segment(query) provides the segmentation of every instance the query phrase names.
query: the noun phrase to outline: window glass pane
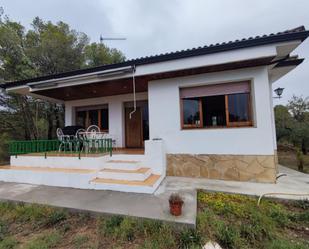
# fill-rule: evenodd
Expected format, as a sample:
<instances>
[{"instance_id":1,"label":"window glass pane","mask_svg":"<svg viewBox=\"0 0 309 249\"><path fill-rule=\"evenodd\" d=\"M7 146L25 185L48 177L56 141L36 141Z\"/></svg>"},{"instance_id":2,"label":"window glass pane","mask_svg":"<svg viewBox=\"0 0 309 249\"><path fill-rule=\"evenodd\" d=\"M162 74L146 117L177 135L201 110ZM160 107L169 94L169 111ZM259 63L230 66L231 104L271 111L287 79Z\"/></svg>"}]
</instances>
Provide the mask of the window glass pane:
<instances>
[{"instance_id":1,"label":"window glass pane","mask_svg":"<svg viewBox=\"0 0 309 249\"><path fill-rule=\"evenodd\" d=\"M79 111L78 113L77 111L76 120L76 125L84 127L86 127L86 111Z\"/></svg>"},{"instance_id":2,"label":"window glass pane","mask_svg":"<svg viewBox=\"0 0 309 249\"><path fill-rule=\"evenodd\" d=\"M183 121L184 125L195 125L199 126L200 122L199 104L199 100L197 99L183 99Z\"/></svg>"},{"instance_id":3,"label":"window glass pane","mask_svg":"<svg viewBox=\"0 0 309 249\"><path fill-rule=\"evenodd\" d=\"M202 99L202 103L203 123L204 127L205 127L226 126L226 122L225 101L225 96L223 95L218 95L220 96L215 96L203 97Z\"/></svg>"},{"instance_id":4,"label":"window glass pane","mask_svg":"<svg viewBox=\"0 0 309 249\"><path fill-rule=\"evenodd\" d=\"M108 130L108 109L104 109L100 110L101 112L101 129L104 130Z\"/></svg>"},{"instance_id":5,"label":"window glass pane","mask_svg":"<svg viewBox=\"0 0 309 249\"><path fill-rule=\"evenodd\" d=\"M88 123L89 127L91 125L98 125L98 110L91 110L87 111L89 112L89 125Z\"/></svg>"},{"instance_id":6,"label":"window glass pane","mask_svg":"<svg viewBox=\"0 0 309 249\"><path fill-rule=\"evenodd\" d=\"M244 93L240 94L236 94L228 95L228 99L229 117L229 121L232 122L241 122L248 121L250 120L249 113L249 93Z\"/></svg>"}]
</instances>

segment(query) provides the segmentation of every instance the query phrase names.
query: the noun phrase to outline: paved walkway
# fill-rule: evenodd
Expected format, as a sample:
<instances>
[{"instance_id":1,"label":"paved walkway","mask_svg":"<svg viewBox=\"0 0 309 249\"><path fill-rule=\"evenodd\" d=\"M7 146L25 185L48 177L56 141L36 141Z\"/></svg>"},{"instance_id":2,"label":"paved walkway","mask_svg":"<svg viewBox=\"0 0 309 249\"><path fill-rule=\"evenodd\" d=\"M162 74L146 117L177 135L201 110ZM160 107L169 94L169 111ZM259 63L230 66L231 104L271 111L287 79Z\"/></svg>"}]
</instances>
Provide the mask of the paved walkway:
<instances>
[{"instance_id":1,"label":"paved walkway","mask_svg":"<svg viewBox=\"0 0 309 249\"><path fill-rule=\"evenodd\" d=\"M271 197L290 199L300 199L309 198L309 174L305 174L288 168L287 167L279 166L279 172L287 175L288 176L283 176L278 179L276 184L257 183L249 182L226 181L220 180L202 179L179 177L167 177L162 183L159 188L159 189L154 193L158 195L162 193L169 192L173 192L184 191L192 189L204 189L210 191L218 191L231 193L235 193L258 196L268 193L279 193L300 194L303 196L285 195L279 195L281 194L271 195Z\"/></svg>"},{"instance_id":2,"label":"paved walkway","mask_svg":"<svg viewBox=\"0 0 309 249\"><path fill-rule=\"evenodd\" d=\"M216 191L254 195L259 195L271 192L280 193L307 194L309 199L309 175L305 174L280 166L280 173L285 173L287 176L280 177L277 184L268 184L244 182L189 178L173 177L166 177L154 195L97 190L86 190L45 186L37 185L13 183L0 182L0 200L6 200L29 203L36 203L67 208L74 210L96 213L126 215L160 220L178 224L187 225L193 227L195 226L197 208L196 189L204 189L210 191ZM168 200L169 195L174 192L178 192L183 196L185 203L182 217L174 217L169 214ZM306 196L289 196L277 195L273 197L292 199L301 199Z\"/></svg>"},{"instance_id":3,"label":"paved walkway","mask_svg":"<svg viewBox=\"0 0 309 249\"><path fill-rule=\"evenodd\" d=\"M71 209L81 211L93 213L125 215L144 218L155 219L186 226L195 227L197 206L196 199L196 190L190 189L181 192L185 201L183 209L183 215L179 217L175 217L169 214L168 193L163 193L158 195L130 193L102 190L87 190L36 185L15 183L0 182L0 200L43 204Z\"/></svg>"}]
</instances>

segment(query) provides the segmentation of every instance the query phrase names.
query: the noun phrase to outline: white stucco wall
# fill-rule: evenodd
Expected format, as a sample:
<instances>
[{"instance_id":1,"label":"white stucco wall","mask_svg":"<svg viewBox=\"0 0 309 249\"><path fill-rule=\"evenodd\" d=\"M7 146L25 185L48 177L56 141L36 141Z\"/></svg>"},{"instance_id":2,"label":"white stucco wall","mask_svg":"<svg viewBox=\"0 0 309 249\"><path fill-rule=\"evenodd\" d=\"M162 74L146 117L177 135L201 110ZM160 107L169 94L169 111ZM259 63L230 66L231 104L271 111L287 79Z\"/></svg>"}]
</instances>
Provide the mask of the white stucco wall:
<instances>
[{"instance_id":1,"label":"white stucco wall","mask_svg":"<svg viewBox=\"0 0 309 249\"><path fill-rule=\"evenodd\" d=\"M270 100L271 119L272 125L273 142L274 150L277 150L277 144L276 133L275 118L273 102L273 95L272 84L273 83L269 82ZM270 81L270 79L268 80Z\"/></svg>"},{"instance_id":2,"label":"white stucco wall","mask_svg":"<svg viewBox=\"0 0 309 249\"><path fill-rule=\"evenodd\" d=\"M157 138L161 138L164 140L166 152L171 153L210 154L258 155L273 155L276 148L271 86L269 82L267 68L265 67L258 67L256 68L244 69L182 77L170 79L151 81L148 87L148 93L137 93L137 100L144 100L148 99L149 105L149 123L150 139ZM252 99L254 122L254 127L242 128L204 129L182 130L180 120L180 109L179 88L186 86L193 86L205 84L214 84L230 82L241 80L252 80ZM108 104L109 108L109 133L117 140L116 147L125 147L124 110L123 103L134 99L132 94L113 96L71 101L65 102L66 111L65 116L65 121L66 125L71 125L75 124L75 108L78 106Z\"/></svg>"},{"instance_id":3,"label":"white stucco wall","mask_svg":"<svg viewBox=\"0 0 309 249\"><path fill-rule=\"evenodd\" d=\"M104 97L78 100L70 101L65 102L65 124L66 126L75 124L75 108L79 106L90 106L95 105L108 104L109 112L109 133L116 141L116 147L125 147L125 137L124 120L125 120L123 104L124 102L133 101L133 94L126 94L124 95L120 95ZM136 93L136 100L148 100L148 95L146 91L142 93Z\"/></svg>"},{"instance_id":4,"label":"white stucco wall","mask_svg":"<svg viewBox=\"0 0 309 249\"><path fill-rule=\"evenodd\" d=\"M274 149L272 115L270 89L267 70L266 67L253 68L229 71L205 74L169 79L153 81L149 82L148 91L150 134L150 139L157 138L161 138L164 140L167 153L216 154L253 155L274 155ZM254 120L254 127L246 128L203 129L182 130L180 120L180 110L179 87L192 86L204 84L214 84L248 79L252 80L252 96Z\"/></svg>"}]
</instances>

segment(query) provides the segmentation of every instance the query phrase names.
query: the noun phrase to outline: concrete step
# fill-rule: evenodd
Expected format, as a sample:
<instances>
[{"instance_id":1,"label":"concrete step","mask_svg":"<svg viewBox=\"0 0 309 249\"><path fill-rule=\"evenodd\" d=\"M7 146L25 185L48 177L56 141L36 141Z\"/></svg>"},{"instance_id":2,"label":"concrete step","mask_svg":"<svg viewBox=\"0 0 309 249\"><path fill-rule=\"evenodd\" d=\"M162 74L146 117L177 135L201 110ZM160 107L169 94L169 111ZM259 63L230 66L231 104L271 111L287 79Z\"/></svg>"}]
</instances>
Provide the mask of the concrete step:
<instances>
[{"instance_id":1,"label":"concrete step","mask_svg":"<svg viewBox=\"0 0 309 249\"><path fill-rule=\"evenodd\" d=\"M24 183L42 185L62 187L66 187L84 189L89 189L93 187L89 182L98 175L96 170L78 169L57 168L37 167L7 166L5 167L0 167L0 181L9 182Z\"/></svg>"},{"instance_id":2,"label":"concrete step","mask_svg":"<svg viewBox=\"0 0 309 249\"><path fill-rule=\"evenodd\" d=\"M145 155L141 154L113 154L112 157L106 157L111 159L108 160L126 160L133 161L131 160L136 161L143 161L145 159Z\"/></svg>"},{"instance_id":3,"label":"concrete step","mask_svg":"<svg viewBox=\"0 0 309 249\"><path fill-rule=\"evenodd\" d=\"M100 190L110 190L126 192L147 193L154 193L154 192L164 178L159 175L151 174L148 178L143 181L125 180L110 179L104 178L98 178L98 177L90 181L95 187L93 188Z\"/></svg>"},{"instance_id":4,"label":"concrete step","mask_svg":"<svg viewBox=\"0 0 309 249\"><path fill-rule=\"evenodd\" d=\"M109 160L105 162L104 163L103 168L106 169L110 169L127 170L139 170L137 169L141 168L141 163L140 161L132 160Z\"/></svg>"},{"instance_id":5,"label":"concrete step","mask_svg":"<svg viewBox=\"0 0 309 249\"><path fill-rule=\"evenodd\" d=\"M107 168L100 170L98 173L98 178L112 179L119 180L139 181L143 181L147 179L151 174L151 169L149 168L142 168L130 170L124 169L114 169Z\"/></svg>"},{"instance_id":6,"label":"concrete step","mask_svg":"<svg viewBox=\"0 0 309 249\"><path fill-rule=\"evenodd\" d=\"M23 166L0 166L0 170L7 170L22 171L45 172L49 172L68 173L87 174L96 172L96 170L92 169L83 169L65 168L61 168L45 167L41 167Z\"/></svg>"}]
</instances>

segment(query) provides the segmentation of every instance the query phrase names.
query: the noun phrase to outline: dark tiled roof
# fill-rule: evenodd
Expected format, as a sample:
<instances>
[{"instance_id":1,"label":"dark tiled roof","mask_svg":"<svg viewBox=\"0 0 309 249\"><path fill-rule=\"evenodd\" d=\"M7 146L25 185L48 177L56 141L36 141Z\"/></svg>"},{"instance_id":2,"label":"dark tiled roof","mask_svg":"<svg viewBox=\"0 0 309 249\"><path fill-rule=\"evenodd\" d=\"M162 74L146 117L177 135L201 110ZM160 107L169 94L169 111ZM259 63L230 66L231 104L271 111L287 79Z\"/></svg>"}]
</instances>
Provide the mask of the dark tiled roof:
<instances>
[{"instance_id":1,"label":"dark tiled roof","mask_svg":"<svg viewBox=\"0 0 309 249\"><path fill-rule=\"evenodd\" d=\"M200 47L184 50L161 54L150 56L143 57L135 59L128 60L120 63L104 65L96 67L89 68L66 72L61 73L52 75L43 76L31 79L27 79L13 82L8 82L0 86L4 88L19 86L24 85L28 83L37 82L47 80L56 79L100 71L117 68L133 65L141 65L178 59L214 53L243 48L258 46L262 45L295 40L299 40L304 41L309 35L309 31L303 26L301 26L296 28L276 33L272 33L268 35L265 35L246 38L239 40L232 41L214 44L211 44L207 46Z\"/></svg>"}]
</instances>

